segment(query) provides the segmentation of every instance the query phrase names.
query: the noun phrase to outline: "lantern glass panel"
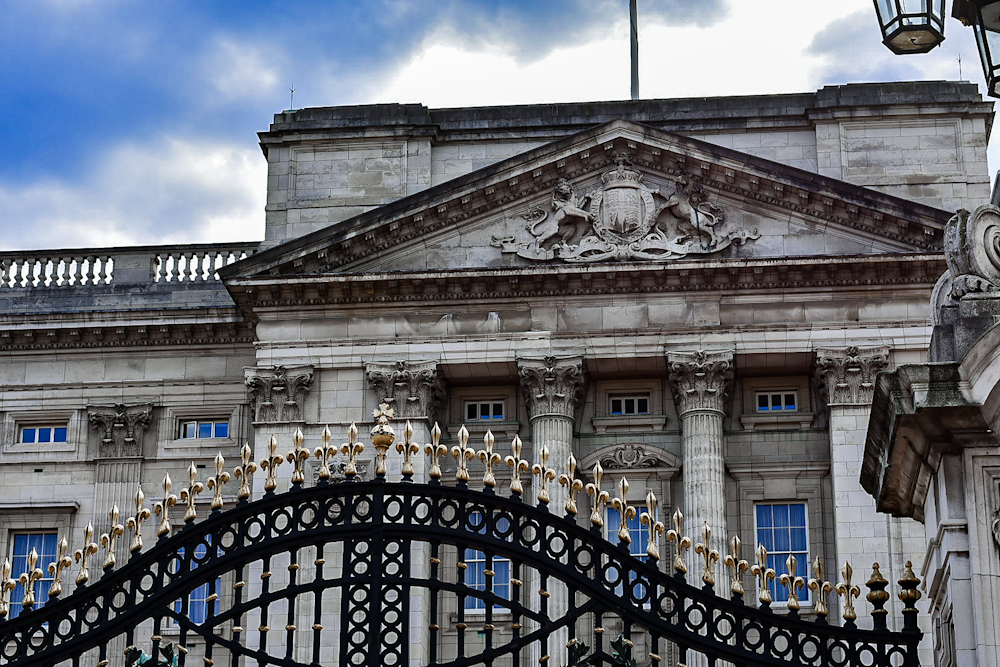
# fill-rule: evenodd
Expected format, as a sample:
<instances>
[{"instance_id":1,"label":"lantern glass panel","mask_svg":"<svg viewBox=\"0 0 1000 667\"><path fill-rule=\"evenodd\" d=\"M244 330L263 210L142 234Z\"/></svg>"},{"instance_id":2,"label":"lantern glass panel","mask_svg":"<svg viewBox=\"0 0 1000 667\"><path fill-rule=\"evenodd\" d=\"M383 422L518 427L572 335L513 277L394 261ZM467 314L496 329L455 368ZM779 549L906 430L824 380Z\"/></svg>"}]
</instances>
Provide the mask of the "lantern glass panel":
<instances>
[{"instance_id":1,"label":"lantern glass panel","mask_svg":"<svg viewBox=\"0 0 1000 667\"><path fill-rule=\"evenodd\" d=\"M1000 31L983 28L984 23L988 25L988 21L978 21L973 27L988 89L988 94L992 97L1000 97L1000 55ZM983 7L978 12L982 14Z\"/></svg>"},{"instance_id":2,"label":"lantern glass panel","mask_svg":"<svg viewBox=\"0 0 1000 667\"><path fill-rule=\"evenodd\" d=\"M941 43L944 38L944 0L873 0L884 38L883 42L889 49L898 54L925 53Z\"/></svg>"}]
</instances>

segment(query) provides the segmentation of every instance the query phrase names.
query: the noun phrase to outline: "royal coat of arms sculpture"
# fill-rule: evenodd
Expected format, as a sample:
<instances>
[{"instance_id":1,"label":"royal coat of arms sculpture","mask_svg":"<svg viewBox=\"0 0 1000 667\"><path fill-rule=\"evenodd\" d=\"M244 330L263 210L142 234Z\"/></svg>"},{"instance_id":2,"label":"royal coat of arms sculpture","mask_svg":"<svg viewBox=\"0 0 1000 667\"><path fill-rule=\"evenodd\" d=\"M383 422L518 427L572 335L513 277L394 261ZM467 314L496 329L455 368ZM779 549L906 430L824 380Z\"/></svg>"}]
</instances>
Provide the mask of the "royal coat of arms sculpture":
<instances>
[{"instance_id":1,"label":"royal coat of arms sculpture","mask_svg":"<svg viewBox=\"0 0 1000 667\"><path fill-rule=\"evenodd\" d=\"M614 153L615 167L602 175L602 188L579 197L568 180L560 179L553 192L549 211L535 207L522 216L526 221L525 228L531 238L528 242L518 242L515 237L493 238L492 245L505 253L513 253L531 260L551 260L556 258L575 263L615 260L659 260L676 259L692 254L715 253L733 244L759 238L757 230L735 230L726 232L724 211L709 201L697 181L687 175L679 177L673 194L666 195L643 184L643 175L634 169L628 152Z\"/></svg>"}]
</instances>

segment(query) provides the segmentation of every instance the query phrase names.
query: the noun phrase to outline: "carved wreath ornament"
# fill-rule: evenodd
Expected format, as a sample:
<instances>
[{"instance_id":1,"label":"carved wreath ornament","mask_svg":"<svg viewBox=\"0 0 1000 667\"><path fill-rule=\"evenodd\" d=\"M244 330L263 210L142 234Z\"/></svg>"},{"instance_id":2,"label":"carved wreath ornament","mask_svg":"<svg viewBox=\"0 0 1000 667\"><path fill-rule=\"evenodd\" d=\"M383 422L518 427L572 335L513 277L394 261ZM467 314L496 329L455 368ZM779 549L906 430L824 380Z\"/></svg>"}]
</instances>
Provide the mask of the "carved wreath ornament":
<instances>
[{"instance_id":1,"label":"carved wreath ornament","mask_svg":"<svg viewBox=\"0 0 1000 667\"><path fill-rule=\"evenodd\" d=\"M533 208L522 216L530 240L520 243L515 237L493 238L491 244L503 253L514 253L530 260L550 260L556 258L575 263L615 260L655 260L676 259L692 254L708 254L717 252L733 244L759 238L758 230L726 230L724 210L709 202L697 179L683 174L677 181L674 192L668 195L643 185L644 175L632 168L632 160L627 152L614 153L615 167L602 175L602 188L578 197L571 183L561 178L553 191L549 211Z\"/></svg>"}]
</instances>

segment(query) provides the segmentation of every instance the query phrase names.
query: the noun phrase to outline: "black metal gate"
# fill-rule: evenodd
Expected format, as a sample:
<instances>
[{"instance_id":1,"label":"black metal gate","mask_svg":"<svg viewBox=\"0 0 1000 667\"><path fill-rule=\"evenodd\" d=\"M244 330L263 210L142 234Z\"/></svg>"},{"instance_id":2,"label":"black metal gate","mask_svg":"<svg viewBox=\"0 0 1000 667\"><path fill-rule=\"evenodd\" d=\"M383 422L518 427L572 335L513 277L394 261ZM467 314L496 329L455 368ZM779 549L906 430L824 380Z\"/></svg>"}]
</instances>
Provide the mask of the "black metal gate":
<instances>
[{"instance_id":1,"label":"black metal gate","mask_svg":"<svg viewBox=\"0 0 1000 667\"><path fill-rule=\"evenodd\" d=\"M275 493L276 442L261 465L266 490L258 500L249 499L254 470L248 446L235 473L240 487L235 507L221 511L222 487L230 480L221 463L208 483L216 499L211 516L197 522L195 498L205 488L192 477L178 500L187 503L183 528L171 535L170 506L178 501L165 483L163 500L157 504L159 541L144 552L135 538L150 515L140 499L128 524L134 551L122 568L114 568L115 541L126 529L111 518L102 576L93 584L88 561L99 549L89 536L74 565L79 583L73 593L33 610L28 604L16 618L0 622L0 665L112 665L168 663L210 665L570 665L667 665L668 656L685 664L700 653L706 665L917 666L917 580L908 569L898 592L906 607L902 632L886 631L887 582L874 570L867 598L874 607L875 630L854 628L853 601L861 591L848 580L837 586L819 576L807 583L814 593L815 621L770 610L768 584L775 573L760 562L752 566L734 553L723 559L730 569L715 573L709 547L698 544L706 569L701 587L686 583L690 539L647 516L651 537L646 560L630 556L626 546L605 540L596 511L586 527L576 517L575 498L585 485L564 474L569 501L556 515L545 499L554 471L535 465L537 502L523 499L518 478L528 467L517 444L508 462L513 472L509 497L496 494L492 468L500 458L487 446L484 490L469 489L467 462L475 453L464 444L453 452L459 462L456 486L442 485L439 458L447 449L436 441L428 445L428 483L413 483L413 454L420 451L406 431L401 479L391 482L385 470L389 438L374 432L376 471L373 481L356 481L356 429L347 445L346 480L334 484L329 473L335 447L327 445L315 453L323 459L316 485L305 486L303 462L309 455L299 435L287 458L293 465L290 491ZM826 596L835 590L843 597L844 627L826 621ZM756 577L759 603L744 600L743 579L749 569ZM485 584L467 581L469 553L476 554ZM610 498L591 483L590 504L599 510ZM658 559L661 545L670 552L671 572L662 571ZM12 582L9 571L0 582L0 599L7 600ZM60 586L72 561L53 563ZM501 564L506 574L504 591L495 586ZM199 591L200 614L192 614L192 595ZM714 574L729 596L716 595ZM786 581L793 594L807 582ZM42 570L25 573L29 584Z\"/></svg>"}]
</instances>

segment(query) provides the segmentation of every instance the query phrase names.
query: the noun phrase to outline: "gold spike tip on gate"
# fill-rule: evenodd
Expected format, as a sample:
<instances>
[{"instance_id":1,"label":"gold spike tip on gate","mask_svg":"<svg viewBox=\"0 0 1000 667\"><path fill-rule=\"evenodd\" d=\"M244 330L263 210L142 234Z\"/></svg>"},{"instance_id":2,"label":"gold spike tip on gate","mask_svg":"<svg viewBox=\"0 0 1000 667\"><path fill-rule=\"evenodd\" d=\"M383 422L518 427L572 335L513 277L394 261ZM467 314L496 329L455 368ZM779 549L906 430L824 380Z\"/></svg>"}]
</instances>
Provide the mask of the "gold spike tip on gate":
<instances>
[{"instance_id":1,"label":"gold spike tip on gate","mask_svg":"<svg viewBox=\"0 0 1000 667\"><path fill-rule=\"evenodd\" d=\"M859 586L853 584L852 580L853 576L853 569L849 562L846 561L841 569L842 582L837 584L835 591L839 596L844 598L843 620L850 622L854 622L857 617L854 602L861 594L861 590Z\"/></svg>"},{"instance_id":2,"label":"gold spike tip on gate","mask_svg":"<svg viewBox=\"0 0 1000 667\"><path fill-rule=\"evenodd\" d=\"M703 541L695 544L694 549L695 553L703 556L705 562L702 577L703 583L708 586L715 586L715 580L713 568L713 564L720 560L720 556L719 551L711 548L711 528L707 521L704 521L702 529L702 535Z\"/></svg>"},{"instance_id":3,"label":"gold spike tip on gate","mask_svg":"<svg viewBox=\"0 0 1000 667\"><path fill-rule=\"evenodd\" d=\"M162 537L171 533L171 526L169 518L169 509L177 503L177 496L171 494L172 481L168 472L162 481L163 499L154 505L154 512L160 519L157 531L157 536Z\"/></svg>"},{"instance_id":4,"label":"gold spike tip on gate","mask_svg":"<svg viewBox=\"0 0 1000 667\"><path fill-rule=\"evenodd\" d=\"M610 503L613 508L619 512L620 520L618 534L619 543L627 545L631 543L631 537L628 527L628 521L636 516L637 512L634 506L629 505L627 500L629 488L629 483L624 476L620 478L618 485L618 496L611 499Z\"/></svg>"},{"instance_id":5,"label":"gold spike tip on gate","mask_svg":"<svg viewBox=\"0 0 1000 667\"><path fill-rule=\"evenodd\" d=\"M576 478L577 461L572 453L567 457L566 468L567 472L559 476L558 481L560 485L566 487L567 491L567 499L564 506L565 511L568 516L577 516L578 512L578 508L575 496L584 489L584 485L582 481Z\"/></svg>"},{"instance_id":6,"label":"gold spike tip on gate","mask_svg":"<svg viewBox=\"0 0 1000 667\"><path fill-rule=\"evenodd\" d=\"M407 420L403 430L403 442L396 444L396 451L403 454L403 462L401 472L407 478L412 477L415 471L412 458L414 454L419 454L421 450L420 446L413 441L414 430L409 420Z\"/></svg>"},{"instance_id":7,"label":"gold spike tip on gate","mask_svg":"<svg viewBox=\"0 0 1000 667\"><path fill-rule=\"evenodd\" d=\"M751 573L757 581L758 599L762 606L769 606L772 601L772 597L770 591L770 582L775 580L776 575L775 571L767 566L767 551L763 544L759 543L755 553L756 561L750 568Z\"/></svg>"},{"instance_id":8,"label":"gold spike tip on gate","mask_svg":"<svg viewBox=\"0 0 1000 667\"><path fill-rule=\"evenodd\" d=\"M267 471L267 475L264 486L265 492L273 492L276 488L277 484L276 469L284 462L284 458L277 453L278 443L276 438L273 434L269 440L267 448L268 452L268 456L260 462L259 466L261 470Z\"/></svg>"},{"instance_id":9,"label":"gold spike tip on gate","mask_svg":"<svg viewBox=\"0 0 1000 667\"><path fill-rule=\"evenodd\" d=\"M120 510L115 503L109 513L109 528L108 532L101 535L100 540L100 544L105 548L105 558L102 565L102 570L106 571L114 568L116 564L116 551L118 538L124 534L124 526L119 523Z\"/></svg>"},{"instance_id":10,"label":"gold spike tip on gate","mask_svg":"<svg viewBox=\"0 0 1000 667\"><path fill-rule=\"evenodd\" d=\"M534 464L531 469L533 475L539 477L539 489L536 495L536 499L539 503L543 503L547 504L550 500L549 487L549 481L556 479L557 476L554 470L548 467L548 462L550 455L548 447L543 444L539 450L539 463Z\"/></svg>"},{"instance_id":11,"label":"gold spike tip on gate","mask_svg":"<svg viewBox=\"0 0 1000 667\"><path fill-rule=\"evenodd\" d=\"M484 436L484 449L478 452L478 459L485 464L485 469L482 480L484 487L495 488L496 484L495 474L493 470L494 466L503 464L503 457L498 453L494 452L495 437L490 429Z\"/></svg>"},{"instance_id":12,"label":"gold spike tip on gate","mask_svg":"<svg viewBox=\"0 0 1000 667\"><path fill-rule=\"evenodd\" d=\"M93 523L89 521L87 525L84 529L84 547L75 551L73 556L75 561L81 565L75 581L78 586L85 584L89 581L90 576L89 569L89 560L92 555L97 553L98 549L98 545L93 541L94 533Z\"/></svg>"},{"instance_id":13,"label":"gold spike tip on gate","mask_svg":"<svg viewBox=\"0 0 1000 667\"><path fill-rule=\"evenodd\" d=\"M310 456L309 450L303 446L304 436L301 428L296 427L293 437L293 449L288 452L285 459L294 466L291 478L292 485L301 485L305 480L304 463Z\"/></svg>"},{"instance_id":14,"label":"gold spike tip on gate","mask_svg":"<svg viewBox=\"0 0 1000 667\"><path fill-rule=\"evenodd\" d=\"M667 531L666 535L668 542L675 543L675 554L673 565L675 572L680 573L687 573L686 556L686 551L692 547L692 540L688 537L683 535L683 530L684 516L681 510L677 507L672 516L673 528Z\"/></svg>"},{"instance_id":15,"label":"gold spike tip on gate","mask_svg":"<svg viewBox=\"0 0 1000 667\"><path fill-rule=\"evenodd\" d=\"M321 434L322 446L316 448L313 453L315 457L321 461L321 464L318 471L318 478L321 480L329 480L331 476L331 472L329 466L330 461L338 452L338 447L331 445L332 435L328 424L326 425Z\"/></svg>"},{"instance_id":16,"label":"gold spike tip on gate","mask_svg":"<svg viewBox=\"0 0 1000 667\"><path fill-rule=\"evenodd\" d=\"M827 600L829 593L834 592L834 587L832 583L825 580L823 575L824 571L822 562L817 556L812 565L814 577L809 580L808 585L809 589L816 593L815 607L814 612L818 616L827 616L829 612Z\"/></svg>"},{"instance_id":17,"label":"gold spike tip on gate","mask_svg":"<svg viewBox=\"0 0 1000 667\"><path fill-rule=\"evenodd\" d=\"M188 486L181 490L179 495L180 501L186 503L185 513L182 520L186 523L194 521L197 517L196 502L197 495L204 491L204 485L197 481L198 470L196 465L193 461L187 470L188 482Z\"/></svg>"},{"instance_id":18,"label":"gold spike tip on gate","mask_svg":"<svg viewBox=\"0 0 1000 667\"><path fill-rule=\"evenodd\" d=\"M129 549L131 554L141 551L143 546L142 535L142 524L152 516L152 512L144 506L145 497L140 484L137 487L133 500L135 507L135 514L127 519L125 524L126 528L132 535Z\"/></svg>"},{"instance_id":19,"label":"gold spike tip on gate","mask_svg":"<svg viewBox=\"0 0 1000 667\"><path fill-rule=\"evenodd\" d=\"M457 466L455 476L455 480L462 483L468 483L470 479L468 468L468 462L476 458L476 453L474 449L468 446L469 433L464 424L459 428L458 435L459 444L451 449L451 455L457 460Z\"/></svg>"},{"instance_id":20,"label":"gold spike tip on gate","mask_svg":"<svg viewBox=\"0 0 1000 667\"><path fill-rule=\"evenodd\" d=\"M751 569L748 561L741 559L741 552L742 542L738 536L734 535L730 541L730 553L726 555L723 562L725 566L731 570L731 586L730 590L734 597L742 598L745 593L744 587L742 581L742 575Z\"/></svg>"},{"instance_id":21,"label":"gold spike tip on gate","mask_svg":"<svg viewBox=\"0 0 1000 667\"><path fill-rule=\"evenodd\" d=\"M797 560L794 555L789 554L786 560L786 573L781 574L778 578L779 583L787 589L788 595L787 607L792 612L796 612L800 609L800 605L798 592L802 590L805 586L806 582L804 578L796 575L797 569Z\"/></svg>"},{"instance_id":22,"label":"gold spike tip on gate","mask_svg":"<svg viewBox=\"0 0 1000 667\"><path fill-rule=\"evenodd\" d=\"M431 457L431 464L428 471L428 475L431 480L439 482L443 475L441 464L441 457L448 455L449 450L447 446L440 443L442 431L436 421L431 431L431 438L432 442L425 444L424 449L425 454Z\"/></svg>"},{"instance_id":23,"label":"gold spike tip on gate","mask_svg":"<svg viewBox=\"0 0 1000 667\"><path fill-rule=\"evenodd\" d=\"M27 557L26 571L20 575L18 581L24 589L24 595L22 599L22 607L25 609L30 609L34 606L36 599L34 584L44 578L44 572L41 568L37 567L39 555L33 546Z\"/></svg>"},{"instance_id":24,"label":"gold spike tip on gate","mask_svg":"<svg viewBox=\"0 0 1000 667\"><path fill-rule=\"evenodd\" d=\"M601 483L604 471L599 462L593 467L593 482L586 485L585 490L587 494L592 496L592 509L590 519L592 526L599 528L604 527L604 509L610 499L610 494L606 491L601 490Z\"/></svg>"},{"instance_id":25,"label":"gold spike tip on gate","mask_svg":"<svg viewBox=\"0 0 1000 667\"><path fill-rule=\"evenodd\" d=\"M216 474L208 479L206 483L208 489L213 491L213 497L211 507L213 511L221 510L223 506L223 500L222 491L223 485L229 483L231 479L230 474L225 471L225 459L220 451L218 452L214 460L215 470Z\"/></svg>"},{"instance_id":26,"label":"gold spike tip on gate","mask_svg":"<svg viewBox=\"0 0 1000 667\"><path fill-rule=\"evenodd\" d=\"M0 566L0 619L6 618L9 612L10 604L10 593L17 587L18 581L11 578L12 567L8 558L4 558L3 562Z\"/></svg>"},{"instance_id":27,"label":"gold spike tip on gate","mask_svg":"<svg viewBox=\"0 0 1000 667\"><path fill-rule=\"evenodd\" d=\"M68 555L69 551L69 544L67 539L64 535L58 543L56 560L48 565L47 569L49 573L53 578L48 594L50 599L57 598L62 594L63 586L63 572L69 570L73 563L73 559Z\"/></svg>"},{"instance_id":28,"label":"gold spike tip on gate","mask_svg":"<svg viewBox=\"0 0 1000 667\"><path fill-rule=\"evenodd\" d=\"M659 561L660 555L658 537L663 535L666 531L665 525L661 522L656 520L657 510L657 500L655 495L651 489L647 489L646 500L646 511L642 512L639 519L641 525L645 525L649 527L649 535L646 550L646 555L654 561Z\"/></svg>"},{"instance_id":29,"label":"gold spike tip on gate","mask_svg":"<svg viewBox=\"0 0 1000 667\"><path fill-rule=\"evenodd\" d=\"M523 487L521 482L520 475L530 469L530 464L522 458L522 454L523 444L519 436L515 435L512 441L511 446L512 454L504 458L504 464L511 469L511 477L510 488L511 492L520 496L523 494Z\"/></svg>"},{"instance_id":30,"label":"gold spike tip on gate","mask_svg":"<svg viewBox=\"0 0 1000 667\"><path fill-rule=\"evenodd\" d=\"M347 455L348 458L344 473L346 478L353 480L358 475L357 462L357 456L363 452L365 448L364 444L358 441L359 429L353 421L348 430L348 442L341 444L341 452Z\"/></svg>"},{"instance_id":31,"label":"gold spike tip on gate","mask_svg":"<svg viewBox=\"0 0 1000 667\"><path fill-rule=\"evenodd\" d=\"M237 494L238 501L242 501L249 500L252 495L252 478L257 469L256 464L252 461L253 454L252 449L247 441L240 450L241 458L241 464L235 467L233 475L236 479L240 480L240 485Z\"/></svg>"}]
</instances>

